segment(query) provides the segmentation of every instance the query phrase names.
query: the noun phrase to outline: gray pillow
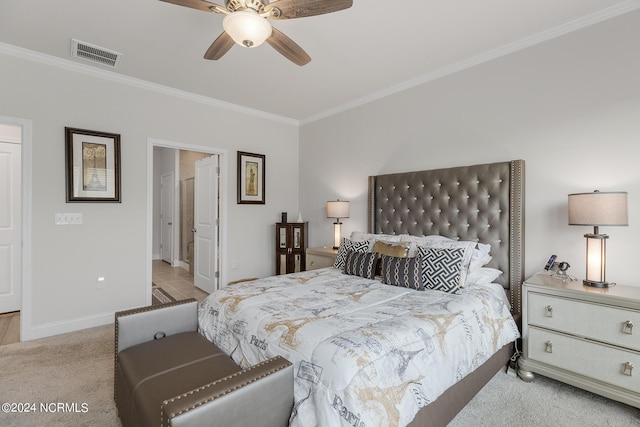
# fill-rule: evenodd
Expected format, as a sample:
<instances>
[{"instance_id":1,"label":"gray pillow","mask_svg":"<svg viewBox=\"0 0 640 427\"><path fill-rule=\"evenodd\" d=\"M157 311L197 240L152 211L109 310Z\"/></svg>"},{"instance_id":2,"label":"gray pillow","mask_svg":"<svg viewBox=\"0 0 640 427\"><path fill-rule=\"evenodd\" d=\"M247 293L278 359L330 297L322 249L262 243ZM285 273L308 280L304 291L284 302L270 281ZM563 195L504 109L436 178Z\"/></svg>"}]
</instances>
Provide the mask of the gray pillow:
<instances>
[{"instance_id":1,"label":"gray pillow","mask_svg":"<svg viewBox=\"0 0 640 427\"><path fill-rule=\"evenodd\" d=\"M381 270L382 282L390 285L409 288L417 290L424 290L424 286L422 280L420 259L416 258L395 257L386 255L381 255Z\"/></svg>"},{"instance_id":2,"label":"gray pillow","mask_svg":"<svg viewBox=\"0 0 640 427\"><path fill-rule=\"evenodd\" d=\"M347 255L343 271L345 274L354 275L373 280L375 276L378 253L368 253L349 251Z\"/></svg>"}]
</instances>

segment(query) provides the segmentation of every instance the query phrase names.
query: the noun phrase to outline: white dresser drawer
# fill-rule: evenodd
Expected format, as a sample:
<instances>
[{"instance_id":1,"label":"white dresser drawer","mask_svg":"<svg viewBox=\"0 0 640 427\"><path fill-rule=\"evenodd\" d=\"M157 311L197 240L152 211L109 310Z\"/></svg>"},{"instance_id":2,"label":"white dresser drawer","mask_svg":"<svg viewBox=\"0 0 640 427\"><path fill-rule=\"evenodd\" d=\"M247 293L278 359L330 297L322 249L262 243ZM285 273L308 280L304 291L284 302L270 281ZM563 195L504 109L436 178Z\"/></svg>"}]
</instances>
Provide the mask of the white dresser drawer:
<instances>
[{"instance_id":1,"label":"white dresser drawer","mask_svg":"<svg viewBox=\"0 0 640 427\"><path fill-rule=\"evenodd\" d=\"M601 344L549 331L531 327L529 331L528 356L531 359L623 388L636 393L640 390L640 353Z\"/></svg>"},{"instance_id":2,"label":"white dresser drawer","mask_svg":"<svg viewBox=\"0 0 640 427\"><path fill-rule=\"evenodd\" d=\"M322 268L329 267L334 265L334 260L330 258L314 255L307 254L306 262L307 262L306 270L310 270Z\"/></svg>"},{"instance_id":3,"label":"white dresser drawer","mask_svg":"<svg viewBox=\"0 0 640 427\"><path fill-rule=\"evenodd\" d=\"M572 334L640 351L640 311L617 307L533 292L529 292L527 306L527 323L532 326L538 326Z\"/></svg>"}]
</instances>

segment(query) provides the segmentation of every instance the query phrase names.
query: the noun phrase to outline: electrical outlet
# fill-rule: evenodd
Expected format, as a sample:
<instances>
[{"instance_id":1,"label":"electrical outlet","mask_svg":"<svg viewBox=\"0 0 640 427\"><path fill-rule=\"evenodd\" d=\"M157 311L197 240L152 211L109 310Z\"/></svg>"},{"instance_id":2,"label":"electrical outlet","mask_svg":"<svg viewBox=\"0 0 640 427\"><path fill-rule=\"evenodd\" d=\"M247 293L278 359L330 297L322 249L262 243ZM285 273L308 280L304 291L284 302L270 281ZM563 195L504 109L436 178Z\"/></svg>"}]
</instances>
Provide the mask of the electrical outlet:
<instances>
[{"instance_id":1,"label":"electrical outlet","mask_svg":"<svg viewBox=\"0 0 640 427\"><path fill-rule=\"evenodd\" d=\"M97 288L100 289L105 287L106 282L105 277L98 277L97 282Z\"/></svg>"}]
</instances>

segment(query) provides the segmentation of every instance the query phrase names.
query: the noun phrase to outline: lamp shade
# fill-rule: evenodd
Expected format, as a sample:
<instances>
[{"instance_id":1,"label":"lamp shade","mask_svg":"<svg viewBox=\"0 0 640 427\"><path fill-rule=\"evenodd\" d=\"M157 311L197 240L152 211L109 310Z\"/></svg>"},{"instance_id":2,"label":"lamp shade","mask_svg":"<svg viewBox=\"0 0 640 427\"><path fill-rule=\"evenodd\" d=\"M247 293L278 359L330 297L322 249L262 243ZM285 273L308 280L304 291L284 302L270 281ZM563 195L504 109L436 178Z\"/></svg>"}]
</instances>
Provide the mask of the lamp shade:
<instances>
[{"instance_id":1,"label":"lamp shade","mask_svg":"<svg viewBox=\"0 0 640 427\"><path fill-rule=\"evenodd\" d=\"M271 36L272 32L272 26L267 20L256 13L252 11L237 11L225 16L223 23L223 27L226 33L239 45L249 48L256 47L262 44L265 40Z\"/></svg>"},{"instance_id":2,"label":"lamp shade","mask_svg":"<svg viewBox=\"0 0 640 427\"><path fill-rule=\"evenodd\" d=\"M349 201L342 201L336 200L338 201L327 201L327 218L349 218L350 213L349 210Z\"/></svg>"},{"instance_id":3,"label":"lamp shade","mask_svg":"<svg viewBox=\"0 0 640 427\"><path fill-rule=\"evenodd\" d=\"M627 192L601 192L597 191L589 193L576 193L568 195L568 225L603 226L621 226L628 225L628 211Z\"/></svg>"}]
</instances>

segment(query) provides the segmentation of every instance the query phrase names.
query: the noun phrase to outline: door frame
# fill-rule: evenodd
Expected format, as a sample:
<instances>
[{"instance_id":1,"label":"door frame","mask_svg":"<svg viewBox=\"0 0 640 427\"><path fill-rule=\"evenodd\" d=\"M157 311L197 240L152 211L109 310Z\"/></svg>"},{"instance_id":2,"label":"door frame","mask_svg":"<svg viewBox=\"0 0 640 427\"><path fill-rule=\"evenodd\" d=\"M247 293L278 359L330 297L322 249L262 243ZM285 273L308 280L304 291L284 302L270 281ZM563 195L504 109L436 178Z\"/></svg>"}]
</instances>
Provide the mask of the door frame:
<instances>
[{"instance_id":1,"label":"door frame","mask_svg":"<svg viewBox=\"0 0 640 427\"><path fill-rule=\"evenodd\" d=\"M153 147L160 147L199 152L219 155L220 169L219 181L220 219L219 231L220 249L220 274L218 280L220 284L226 283L227 271L227 213L228 197L227 193L228 183L228 150L213 147L190 144L175 141L163 140L155 138L147 138L147 230L146 267L145 280L147 284L145 288L145 300L147 304L151 304L152 278L153 239Z\"/></svg>"},{"instance_id":2,"label":"door frame","mask_svg":"<svg viewBox=\"0 0 640 427\"><path fill-rule=\"evenodd\" d=\"M169 178L171 198L169 205L169 208L171 216L171 228L170 235L169 262L172 267L176 265L174 254L176 253L176 230L179 228L174 226L175 223L180 221L180 217L176 213L177 211L176 202L175 202L178 190L176 176L179 175L179 171L174 170L162 174L160 182L160 246L160 260L167 261L164 257L164 247L167 242L164 241L164 226L165 220L163 214L167 211L163 209L163 203L164 199L162 187L165 183L165 177Z\"/></svg>"},{"instance_id":3,"label":"door frame","mask_svg":"<svg viewBox=\"0 0 640 427\"><path fill-rule=\"evenodd\" d=\"M22 198L21 202L22 230L22 271L20 321L20 340L25 341L31 339L31 332L32 318L31 314L32 302L32 263L31 259L32 247L32 232L31 228L32 220L32 134L32 129L33 125L31 120L20 118L0 115L0 123L11 126L21 127L22 131L21 140L21 177L22 183L21 194Z\"/></svg>"}]
</instances>

